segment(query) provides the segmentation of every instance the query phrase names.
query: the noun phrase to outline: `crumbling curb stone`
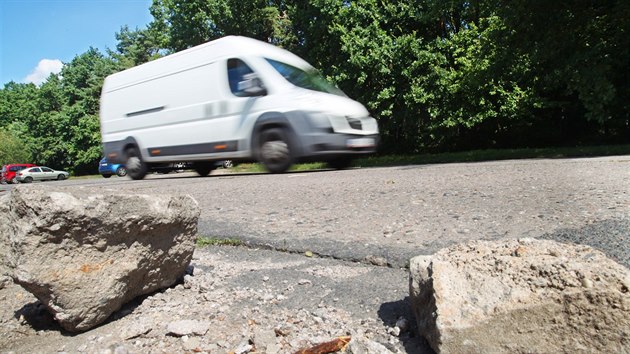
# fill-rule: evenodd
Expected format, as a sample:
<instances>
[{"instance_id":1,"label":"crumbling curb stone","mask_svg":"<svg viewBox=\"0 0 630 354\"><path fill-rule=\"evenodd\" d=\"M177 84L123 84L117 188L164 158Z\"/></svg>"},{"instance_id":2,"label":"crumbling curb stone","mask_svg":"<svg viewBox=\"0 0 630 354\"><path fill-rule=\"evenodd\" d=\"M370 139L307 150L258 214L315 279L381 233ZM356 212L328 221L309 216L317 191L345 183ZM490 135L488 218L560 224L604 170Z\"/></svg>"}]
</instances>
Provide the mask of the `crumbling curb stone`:
<instances>
[{"instance_id":1,"label":"crumbling curb stone","mask_svg":"<svg viewBox=\"0 0 630 354\"><path fill-rule=\"evenodd\" d=\"M87 188L70 193L54 191L48 188L32 186L17 186L1 205L9 205L0 211L1 248L9 250L2 255L5 265L3 271L7 271L14 281L33 294L44 304L64 329L75 332L89 329L105 321L107 317L133 298L170 286L183 276L194 252L199 212L198 204L189 196L159 196L116 194L92 194Z\"/></svg>"},{"instance_id":2,"label":"crumbling curb stone","mask_svg":"<svg viewBox=\"0 0 630 354\"><path fill-rule=\"evenodd\" d=\"M630 270L607 258L603 253L587 246L562 244L551 241L522 239L491 242L477 241L441 250L432 256L419 256L410 260L410 296L420 335L424 336L437 353L475 353L610 352L630 352Z\"/></svg>"}]
</instances>

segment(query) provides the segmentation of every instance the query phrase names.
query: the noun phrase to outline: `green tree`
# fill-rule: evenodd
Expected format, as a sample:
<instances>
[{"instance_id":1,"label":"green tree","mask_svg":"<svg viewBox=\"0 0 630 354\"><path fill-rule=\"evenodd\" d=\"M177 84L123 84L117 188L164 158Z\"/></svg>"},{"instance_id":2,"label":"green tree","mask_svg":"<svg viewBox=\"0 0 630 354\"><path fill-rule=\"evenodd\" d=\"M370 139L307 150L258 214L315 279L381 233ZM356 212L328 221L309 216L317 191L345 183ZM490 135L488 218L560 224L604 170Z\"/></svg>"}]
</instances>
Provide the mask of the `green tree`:
<instances>
[{"instance_id":1,"label":"green tree","mask_svg":"<svg viewBox=\"0 0 630 354\"><path fill-rule=\"evenodd\" d=\"M31 84L24 84L12 82L6 83L3 89L0 90L0 127L6 126L15 121L25 121L30 120L37 116L40 112L36 104L38 95L37 85Z\"/></svg>"},{"instance_id":2,"label":"green tree","mask_svg":"<svg viewBox=\"0 0 630 354\"><path fill-rule=\"evenodd\" d=\"M511 35L503 32L503 38L508 38L512 55L525 55L531 58L533 74L529 82L543 100L543 114L558 122L558 127L569 135L591 134L606 137L622 136L627 140L630 132L630 84L630 5L627 1L565 2L526 1L522 0L508 3L498 9L498 14L510 25Z\"/></svg>"},{"instance_id":3,"label":"green tree","mask_svg":"<svg viewBox=\"0 0 630 354\"><path fill-rule=\"evenodd\" d=\"M63 163L69 164L75 172L81 173L95 171L100 155L100 131L98 121L99 103L103 82L105 77L121 69L120 63L92 48L86 52L76 57L64 67L61 73L63 78L61 90L67 101L64 107L58 112L50 117L51 130L56 132L55 137L59 139L62 153L55 155L57 159L62 158Z\"/></svg>"},{"instance_id":4,"label":"green tree","mask_svg":"<svg viewBox=\"0 0 630 354\"><path fill-rule=\"evenodd\" d=\"M2 99L0 107L3 122L10 122L14 136L19 136L22 145L29 153L33 162L57 168L68 169L75 173L95 172L100 155L100 132L98 120L99 102L100 94L104 78L122 67L120 63L94 49L77 56L64 66L59 76L51 75L40 87L30 84L21 84L9 83L0 93Z\"/></svg>"},{"instance_id":5,"label":"green tree","mask_svg":"<svg viewBox=\"0 0 630 354\"><path fill-rule=\"evenodd\" d=\"M165 34L159 31L157 24L153 24L144 29L140 29L130 30L128 26L122 26L120 32L116 33L117 44L115 50L109 50L108 55L119 63L121 68L129 68L158 58L168 53L165 49L167 42L167 38Z\"/></svg>"},{"instance_id":6,"label":"green tree","mask_svg":"<svg viewBox=\"0 0 630 354\"><path fill-rule=\"evenodd\" d=\"M150 27L166 33L166 49L173 51L179 51L227 35L242 35L277 44L287 46L295 42L295 37L291 33L291 21L287 14L287 8L284 1L252 0L154 0L150 10L154 20Z\"/></svg>"},{"instance_id":7,"label":"green tree","mask_svg":"<svg viewBox=\"0 0 630 354\"><path fill-rule=\"evenodd\" d=\"M21 135L17 129L13 129L12 125L0 129L0 166L11 163L28 163L31 161L31 157L29 147L22 139Z\"/></svg>"}]
</instances>

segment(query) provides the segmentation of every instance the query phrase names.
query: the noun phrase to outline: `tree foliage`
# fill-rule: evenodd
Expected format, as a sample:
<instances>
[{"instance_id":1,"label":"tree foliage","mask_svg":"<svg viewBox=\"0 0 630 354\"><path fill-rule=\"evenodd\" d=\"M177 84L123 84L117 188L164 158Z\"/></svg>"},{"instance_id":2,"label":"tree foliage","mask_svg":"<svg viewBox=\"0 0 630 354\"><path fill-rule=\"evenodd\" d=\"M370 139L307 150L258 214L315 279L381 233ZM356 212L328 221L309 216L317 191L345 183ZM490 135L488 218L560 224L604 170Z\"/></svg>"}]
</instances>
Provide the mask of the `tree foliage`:
<instances>
[{"instance_id":1,"label":"tree foliage","mask_svg":"<svg viewBox=\"0 0 630 354\"><path fill-rule=\"evenodd\" d=\"M383 140L382 151L409 153L485 148L520 147L630 142L630 2L617 0L602 1L448 0L343 0L154 0L150 8L154 20L144 28L131 30L125 25L115 34L118 44L104 54L93 48L66 63L60 75L51 75L43 85L8 83L0 92L0 128L14 138L17 134L34 162L72 170L77 173L94 171L100 154L98 101L103 78L111 73L227 35L244 35L287 48L306 59L351 97L363 103L378 120Z\"/></svg>"},{"instance_id":2,"label":"tree foliage","mask_svg":"<svg viewBox=\"0 0 630 354\"><path fill-rule=\"evenodd\" d=\"M120 64L109 57L105 56L95 49L91 48L87 52L75 57L70 63L66 63L59 75L52 75L39 87L32 84L18 84L11 82L1 90L0 120L13 137L19 141L26 154L19 157L35 163L61 169L68 169L75 173L85 173L94 171L101 154L99 121L98 116L100 93L104 77L121 69Z\"/></svg>"},{"instance_id":3,"label":"tree foliage","mask_svg":"<svg viewBox=\"0 0 630 354\"><path fill-rule=\"evenodd\" d=\"M3 165L11 163L27 163L31 158L29 147L29 145L24 143L21 138L21 132L18 126L13 124L4 128L0 128L0 165Z\"/></svg>"}]
</instances>

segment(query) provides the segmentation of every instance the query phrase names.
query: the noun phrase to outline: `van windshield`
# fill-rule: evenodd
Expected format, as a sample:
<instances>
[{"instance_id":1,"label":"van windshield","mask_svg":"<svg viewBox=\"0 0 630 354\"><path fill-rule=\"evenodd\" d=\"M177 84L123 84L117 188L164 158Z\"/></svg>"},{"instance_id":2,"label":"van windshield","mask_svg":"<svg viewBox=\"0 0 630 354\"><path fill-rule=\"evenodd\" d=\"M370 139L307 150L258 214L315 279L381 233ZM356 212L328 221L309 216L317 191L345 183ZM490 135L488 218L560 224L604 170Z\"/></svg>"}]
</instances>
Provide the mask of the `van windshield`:
<instances>
[{"instance_id":1,"label":"van windshield","mask_svg":"<svg viewBox=\"0 0 630 354\"><path fill-rule=\"evenodd\" d=\"M309 71L305 71L294 66L270 59L265 58L272 66L277 71L289 82L294 85L303 88L342 96L346 96L342 91L327 81L315 70Z\"/></svg>"}]
</instances>

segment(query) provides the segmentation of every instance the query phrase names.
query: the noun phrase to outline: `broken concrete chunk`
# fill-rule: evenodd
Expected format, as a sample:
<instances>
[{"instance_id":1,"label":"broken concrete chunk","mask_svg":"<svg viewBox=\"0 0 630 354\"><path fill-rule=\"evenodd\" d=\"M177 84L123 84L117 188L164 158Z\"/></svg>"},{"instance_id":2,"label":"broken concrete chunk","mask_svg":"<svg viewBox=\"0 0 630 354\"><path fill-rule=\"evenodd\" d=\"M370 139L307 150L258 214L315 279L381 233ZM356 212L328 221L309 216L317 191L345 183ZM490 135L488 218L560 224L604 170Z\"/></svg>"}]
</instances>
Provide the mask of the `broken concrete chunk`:
<instances>
[{"instance_id":1,"label":"broken concrete chunk","mask_svg":"<svg viewBox=\"0 0 630 354\"><path fill-rule=\"evenodd\" d=\"M8 212L0 214L0 223L3 227L2 243L10 248L3 260L14 281L36 296L51 312L62 327L69 331L83 331L102 323L111 314L131 299L172 285L183 275L192 257L195 246L199 208L191 196L105 194L87 189L78 189L71 192L58 192L45 187L19 186L14 188L8 201Z\"/></svg>"},{"instance_id":2,"label":"broken concrete chunk","mask_svg":"<svg viewBox=\"0 0 630 354\"><path fill-rule=\"evenodd\" d=\"M630 277L630 270L607 258L603 253L586 246L562 244L551 241L524 239L489 242L477 241L441 250L432 256L419 256L410 261L410 295L420 335L425 337L436 352L455 353L507 352L511 353L552 352L630 352L630 293L624 284Z\"/></svg>"}]
</instances>

